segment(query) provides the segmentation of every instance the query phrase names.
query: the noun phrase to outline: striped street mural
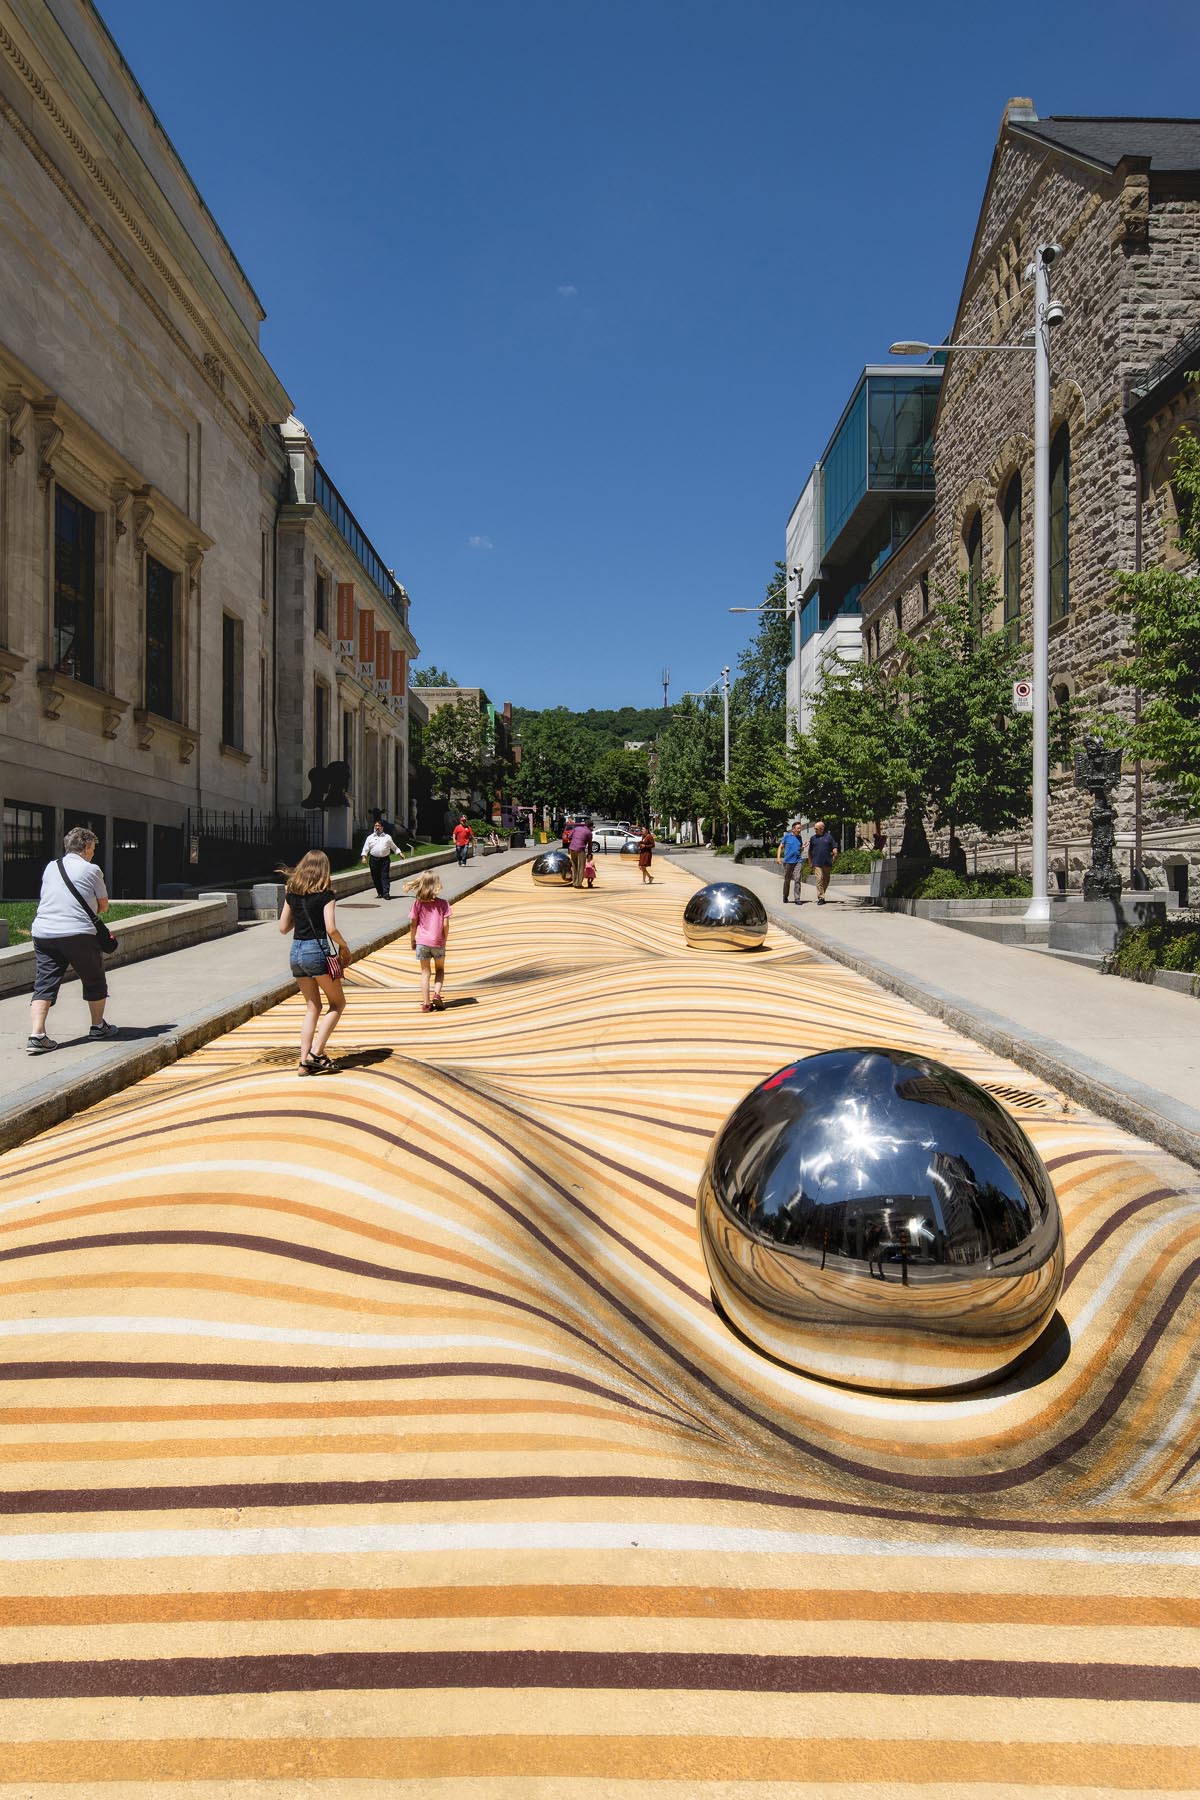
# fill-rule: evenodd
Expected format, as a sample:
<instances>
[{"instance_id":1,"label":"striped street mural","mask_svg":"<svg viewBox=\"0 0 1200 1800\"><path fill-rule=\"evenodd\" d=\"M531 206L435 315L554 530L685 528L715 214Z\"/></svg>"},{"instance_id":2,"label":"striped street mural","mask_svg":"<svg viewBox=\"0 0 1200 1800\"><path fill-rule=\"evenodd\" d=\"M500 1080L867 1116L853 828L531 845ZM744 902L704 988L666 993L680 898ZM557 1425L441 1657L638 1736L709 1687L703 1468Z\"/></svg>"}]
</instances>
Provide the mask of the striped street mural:
<instances>
[{"instance_id":1,"label":"striped street mural","mask_svg":"<svg viewBox=\"0 0 1200 1800\"><path fill-rule=\"evenodd\" d=\"M1200 1793L1200 1376L1196 1356L1200 1189L1184 1167L772 928L762 952L719 956L686 950L679 922L693 879L667 864L652 887L611 856L594 892L536 888L523 866L455 907L445 1013L422 1015L406 939L353 969L336 1076L301 1082L293 1072L300 1006L292 1000L6 1158L0 1176L0 1622L0 1796L553 1796L840 1796ZM1021 1118L1053 1175L1065 1218L1069 1267L1058 1320L1028 1367L990 1392L904 1400L838 1390L776 1365L731 1334L712 1309L694 1226L694 1193L711 1135L753 1082L806 1052L859 1042L919 1048L977 1078Z\"/></svg>"}]
</instances>

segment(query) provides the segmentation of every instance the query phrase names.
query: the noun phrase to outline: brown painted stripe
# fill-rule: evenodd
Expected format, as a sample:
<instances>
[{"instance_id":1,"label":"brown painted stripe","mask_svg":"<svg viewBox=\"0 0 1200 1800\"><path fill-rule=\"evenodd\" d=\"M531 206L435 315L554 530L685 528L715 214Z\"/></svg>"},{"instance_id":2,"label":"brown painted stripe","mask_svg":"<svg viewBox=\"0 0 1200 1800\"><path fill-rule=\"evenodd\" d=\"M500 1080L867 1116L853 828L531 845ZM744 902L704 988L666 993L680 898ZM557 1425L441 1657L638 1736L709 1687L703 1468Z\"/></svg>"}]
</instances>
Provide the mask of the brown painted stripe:
<instances>
[{"instance_id":1,"label":"brown painted stripe","mask_svg":"<svg viewBox=\"0 0 1200 1800\"><path fill-rule=\"evenodd\" d=\"M864 1590L574 1584L550 1584L189 1592L141 1594L5 1595L0 1626L7 1628L229 1622L425 1619L574 1618L701 1619L826 1622L857 1621L1083 1628L1156 1628L1188 1631L1200 1627L1200 1597L1158 1595L1038 1594Z\"/></svg>"},{"instance_id":2,"label":"brown painted stripe","mask_svg":"<svg viewBox=\"0 0 1200 1800\"><path fill-rule=\"evenodd\" d=\"M813 1497L713 1480L631 1476L559 1476L533 1474L512 1476L309 1482L191 1484L174 1487L126 1487L0 1492L0 1515L125 1512L300 1506L435 1505L492 1501L600 1498L690 1500L771 1507L790 1511L866 1516L899 1522L999 1533L1024 1532L1050 1536L1193 1537L1200 1535L1200 1519L1081 1520L1075 1521L927 1514L849 1504L832 1497Z\"/></svg>"},{"instance_id":3,"label":"brown painted stripe","mask_svg":"<svg viewBox=\"0 0 1200 1800\"><path fill-rule=\"evenodd\" d=\"M683 1424L669 1416L589 1379L571 1373L532 1365L472 1362L415 1363L410 1365L335 1365L331 1367L172 1363L86 1362L0 1363L0 1381L59 1380L101 1381L107 1380L301 1383L425 1380L480 1377L551 1383L599 1395L626 1409L655 1418Z\"/></svg>"},{"instance_id":4,"label":"brown painted stripe","mask_svg":"<svg viewBox=\"0 0 1200 1800\"><path fill-rule=\"evenodd\" d=\"M619 1368L628 1378L646 1387L661 1400L667 1399L636 1366L598 1342L595 1333L587 1333L555 1313L496 1289L447 1277L396 1268L288 1240L243 1233L179 1229L153 1231L97 1233L0 1250L0 1263L91 1249L128 1248L137 1245L234 1248L399 1285L468 1296L534 1316L581 1343Z\"/></svg>"},{"instance_id":5,"label":"brown painted stripe","mask_svg":"<svg viewBox=\"0 0 1200 1800\"><path fill-rule=\"evenodd\" d=\"M1187 1197L1180 1188L1155 1188L1131 1199L1112 1213L1088 1240L1085 1246L1068 1261L1062 1292L1067 1292L1080 1272L1109 1239L1140 1212L1160 1201Z\"/></svg>"},{"instance_id":6,"label":"brown painted stripe","mask_svg":"<svg viewBox=\"0 0 1200 1800\"><path fill-rule=\"evenodd\" d=\"M473 1650L262 1655L11 1664L3 1672L6 1699L126 1698L389 1689L541 1689L819 1694L840 1693L941 1697L1082 1700L1192 1704L1200 1702L1200 1669L1165 1665L849 1656L796 1656L661 1652L477 1651Z\"/></svg>"}]
</instances>

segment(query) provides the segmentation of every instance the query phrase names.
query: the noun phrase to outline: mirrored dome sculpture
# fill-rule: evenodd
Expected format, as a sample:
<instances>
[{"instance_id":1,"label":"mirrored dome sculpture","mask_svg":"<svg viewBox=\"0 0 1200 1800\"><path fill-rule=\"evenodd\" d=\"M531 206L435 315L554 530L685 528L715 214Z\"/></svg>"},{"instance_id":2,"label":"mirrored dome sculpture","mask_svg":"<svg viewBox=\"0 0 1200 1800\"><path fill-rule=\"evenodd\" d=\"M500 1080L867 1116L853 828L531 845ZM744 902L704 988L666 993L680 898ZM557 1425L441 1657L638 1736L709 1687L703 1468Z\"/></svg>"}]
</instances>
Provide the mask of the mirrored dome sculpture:
<instances>
[{"instance_id":1,"label":"mirrored dome sculpture","mask_svg":"<svg viewBox=\"0 0 1200 1800\"><path fill-rule=\"evenodd\" d=\"M921 1055L867 1046L810 1055L764 1080L736 1107L714 1140L700 1184L697 1225L715 1297L734 1326L771 1356L806 1372L851 1386L905 1392L972 1386L992 1380L1035 1341L1053 1314L1063 1280L1064 1248L1059 1208L1045 1166L1023 1130L989 1093L960 1073Z\"/></svg>"},{"instance_id":2,"label":"mirrored dome sculpture","mask_svg":"<svg viewBox=\"0 0 1200 1800\"><path fill-rule=\"evenodd\" d=\"M683 927L686 940L691 947L723 951L759 948L765 938L768 922L765 907L759 897L748 888L732 882L714 882L700 889L691 896L684 910Z\"/></svg>"},{"instance_id":3,"label":"mirrored dome sculpture","mask_svg":"<svg viewBox=\"0 0 1200 1800\"><path fill-rule=\"evenodd\" d=\"M559 886L572 883L573 874L570 856L564 848L551 848L538 855L533 861L531 867L532 879L537 885Z\"/></svg>"}]
</instances>

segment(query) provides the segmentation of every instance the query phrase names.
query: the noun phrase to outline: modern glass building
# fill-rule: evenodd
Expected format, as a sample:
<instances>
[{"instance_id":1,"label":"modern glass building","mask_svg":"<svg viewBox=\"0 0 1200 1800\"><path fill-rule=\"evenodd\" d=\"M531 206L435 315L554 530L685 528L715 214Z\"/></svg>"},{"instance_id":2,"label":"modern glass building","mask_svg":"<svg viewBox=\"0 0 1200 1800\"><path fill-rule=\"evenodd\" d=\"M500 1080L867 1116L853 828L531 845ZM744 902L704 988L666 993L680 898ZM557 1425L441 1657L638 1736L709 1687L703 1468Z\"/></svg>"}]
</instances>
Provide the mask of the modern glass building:
<instances>
[{"instance_id":1,"label":"modern glass building","mask_svg":"<svg viewBox=\"0 0 1200 1800\"><path fill-rule=\"evenodd\" d=\"M877 571L924 514L933 498L933 423L942 373L941 366L927 365L915 371L897 371L896 366L866 367L822 458L824 474L823 567L842 568L855 564L858 578L864 581Z\"/></svg>"}]
</instances>

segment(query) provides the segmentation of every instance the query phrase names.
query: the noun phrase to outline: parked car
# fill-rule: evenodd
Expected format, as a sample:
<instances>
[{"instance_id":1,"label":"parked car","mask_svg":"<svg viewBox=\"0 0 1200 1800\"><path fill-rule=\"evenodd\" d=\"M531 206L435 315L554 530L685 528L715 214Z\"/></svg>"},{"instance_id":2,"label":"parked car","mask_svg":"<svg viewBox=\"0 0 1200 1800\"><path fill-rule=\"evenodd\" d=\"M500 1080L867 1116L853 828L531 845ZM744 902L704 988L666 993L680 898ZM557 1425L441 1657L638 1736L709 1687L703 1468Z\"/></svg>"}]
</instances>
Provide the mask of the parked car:
<instances>
[{"instance_id":1,"label":"parked car","mask_svg":"<svg viewBox=\"0 0 1200 1800\"><path fill-rule=\"evenodd\" d=\"M593 840L596 851L606 853L613 851L620 852L626 848L627 833L616 825L607 823L593 826Z\"/></svg>"}]
</instances>

